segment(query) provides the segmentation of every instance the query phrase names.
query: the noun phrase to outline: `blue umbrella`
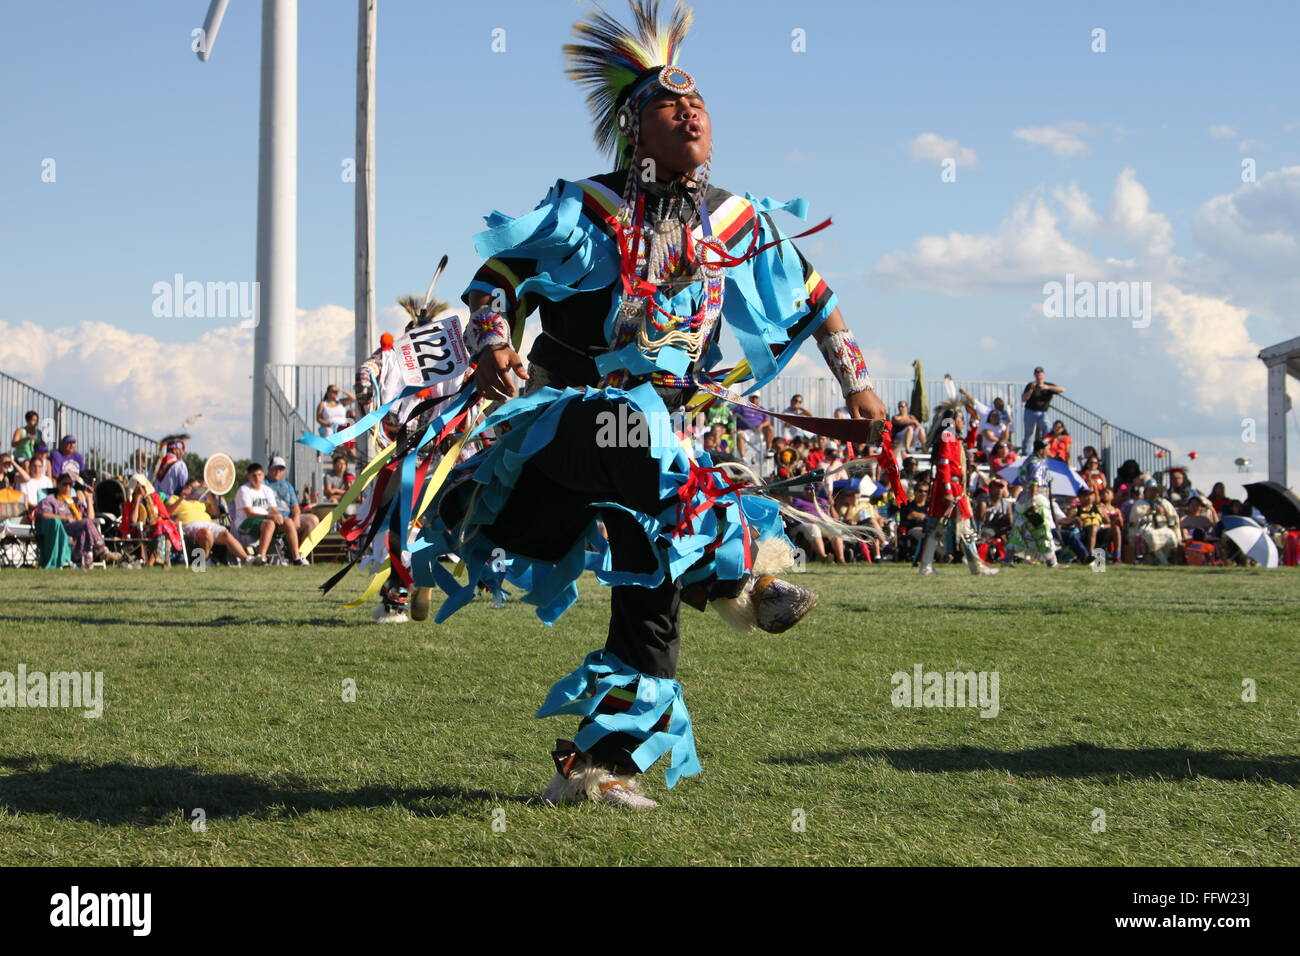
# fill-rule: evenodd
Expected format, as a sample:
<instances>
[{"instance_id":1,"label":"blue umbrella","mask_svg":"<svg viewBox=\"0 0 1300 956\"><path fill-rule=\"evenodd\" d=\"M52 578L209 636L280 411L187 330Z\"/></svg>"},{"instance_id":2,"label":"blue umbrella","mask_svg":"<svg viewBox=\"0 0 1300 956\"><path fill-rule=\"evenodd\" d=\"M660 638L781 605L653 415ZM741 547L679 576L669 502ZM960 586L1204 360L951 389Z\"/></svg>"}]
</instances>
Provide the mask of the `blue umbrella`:
<instances>
[{"instance_id":1,"label":"blue umbrella","mask_svg":"<svg viewBox=\"0 0 1300 956\"><path fill-rule=\"evenodd\" d=\"M1050 495L1072 496L1077 494L1079 490L1088 483L1066 463L1058 459L1050 458L1046 460L1050 481ZM999 476L1014 485L1018 482L1021 463L1018 462L1007 466L998 472Z\"/></svg>"},{"instance_id":2,"label":"blue umbrella","mask_svg":"<svg viewBox=\"0 0 1300 956\"><path fill-rule=\"evenodd\" d=\"M1277 548L1265 529L1253 519L1245 516L1227 515L1222 520L1224 536L1233 542L1245 556L1257 562L1261 567L1276 568L1279 564Z\"/></svg>"}]
</instances>

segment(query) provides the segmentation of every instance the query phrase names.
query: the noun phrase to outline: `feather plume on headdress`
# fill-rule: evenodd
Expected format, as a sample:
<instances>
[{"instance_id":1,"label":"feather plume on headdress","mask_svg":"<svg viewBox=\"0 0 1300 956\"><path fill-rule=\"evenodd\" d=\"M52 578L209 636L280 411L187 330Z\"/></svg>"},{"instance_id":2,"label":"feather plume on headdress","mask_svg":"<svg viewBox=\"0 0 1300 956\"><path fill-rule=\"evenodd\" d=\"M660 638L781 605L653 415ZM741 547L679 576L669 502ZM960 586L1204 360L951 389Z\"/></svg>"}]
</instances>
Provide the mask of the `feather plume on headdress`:
<instances>
[{"instance_id":1,"label":"feather plume on headdress","mask_svg":"<svg viewBox=\"0 0 1300 956\"><path fill-rule=\"evenodd\" d=\"M412 295L397 298L397 304L403 308L410 317L407 327L417 326L426 324L449 307L448 302L428 296L427 303Z\"/></svg>"},{"instance_id":2,"label":"feather plume on headdress","mask_svg":"<svg viewBox=\"0 0 1300 956\"><path fill-rule=\"evenodd\" d=\"M666 29L659 26L659 0L629 0L634 25L630 30L599 7L590 17L575 24L574 33L580 42L568 44L563 49L569 64L565 73L587 92L587 101L595 124L594 137L599 148L614 157L621 168L631 163L632 146L618 127L617 115L623 97L643 74L654 68L675 65L681 45L692 23L694 13L684 4L678 1Z\"/></svg>"}]
</instances>

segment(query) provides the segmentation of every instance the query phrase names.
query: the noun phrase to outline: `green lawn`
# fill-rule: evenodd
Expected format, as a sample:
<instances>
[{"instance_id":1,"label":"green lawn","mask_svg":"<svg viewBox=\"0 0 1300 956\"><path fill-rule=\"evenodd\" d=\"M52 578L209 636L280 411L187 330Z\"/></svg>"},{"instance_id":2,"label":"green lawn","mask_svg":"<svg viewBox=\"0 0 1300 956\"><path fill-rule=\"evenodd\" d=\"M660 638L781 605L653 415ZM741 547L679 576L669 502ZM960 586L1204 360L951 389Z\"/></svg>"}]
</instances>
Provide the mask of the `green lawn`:
<instances>
[{"instance_id":1,"label":"green lawn","mask_svg":"<svg viewBox=\"0 0 1300 956\"><path fill-rule=\"evenodd\" d=\"M801 577L823 596L812 616L787 636L738 636L713 615L685 609L681 674L705 772L666 792L658 769L648 775L648 792L665 803L658 813L637 815L589 805L551 809L532 800L549 777L552 740L575 730L570 718L533 719L548 686L604 641L608 596L590 577L576 606L549 630L517 601L496 612L481 598L446 624L374 625L368 609L341 610L314 590L334 567L6 572L0 669L103 671L107 704L99 720L73 710L0 709L0 864L904 864L1300 864L1299 577L1293 570L1111 568L1106 574L1016 566L993 579L973 579L957 568L925 581L906 567L815 569ZM1000 713L984 720L975 709L901 709L891 705L891 673L925 671L998 671ZM1245 678L1257 682L1257 702L1242 702ZM341 699L345 678L356 683L356 702ZM196 807L206 814L206 832L190 826Z\"/></svg>"}]
</instances>

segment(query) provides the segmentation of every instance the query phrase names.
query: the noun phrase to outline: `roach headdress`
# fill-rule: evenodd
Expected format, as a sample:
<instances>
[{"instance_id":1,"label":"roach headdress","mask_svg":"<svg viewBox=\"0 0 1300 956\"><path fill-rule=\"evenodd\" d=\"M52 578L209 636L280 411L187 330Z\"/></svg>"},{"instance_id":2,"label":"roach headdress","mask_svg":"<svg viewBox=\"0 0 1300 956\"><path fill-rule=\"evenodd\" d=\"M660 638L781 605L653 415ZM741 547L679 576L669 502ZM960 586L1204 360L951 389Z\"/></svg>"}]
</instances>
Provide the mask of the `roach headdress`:
<instances>
[{"instance_id":1,"label":"roach headdress","mask_svg":"<svg viewBox=\"0 0 1300 956\"><path fill-rule=\"evenodd\" d=\"M681 2L677 3L666 28L659 25L659 0L630 0L633 27L626 27L600 8L573 27L578 42L566 45L567 74L585 90L595 126L594 137L599 148L613 156L619 168L626 168L632 163L640 110L653 96L666 92L680 95L696 91L694 77L676 66L680 46L692 24L693 12Z\"/></svg>"}]
</instances>

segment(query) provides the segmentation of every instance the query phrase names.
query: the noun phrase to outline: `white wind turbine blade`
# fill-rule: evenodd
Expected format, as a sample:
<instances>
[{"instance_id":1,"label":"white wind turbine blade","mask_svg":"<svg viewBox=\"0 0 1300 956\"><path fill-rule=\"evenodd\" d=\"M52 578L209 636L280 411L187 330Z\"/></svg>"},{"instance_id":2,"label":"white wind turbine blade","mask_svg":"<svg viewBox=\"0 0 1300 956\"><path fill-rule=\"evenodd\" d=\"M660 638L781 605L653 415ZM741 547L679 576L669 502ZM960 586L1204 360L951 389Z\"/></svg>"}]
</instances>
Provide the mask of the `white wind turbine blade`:
<instances>
[{"instance_id":1,"label":"white wind turbine blade","mask_svg":"<svg viewBox=\"0 0 1300 956\"><path fill-rule=\"evenodd\" d=\"M212 49L228 4L228 0L211 0L203 26L203 42L202 47L197 53L199 60L206 62Z\"/></svg>"}]
</instances>

